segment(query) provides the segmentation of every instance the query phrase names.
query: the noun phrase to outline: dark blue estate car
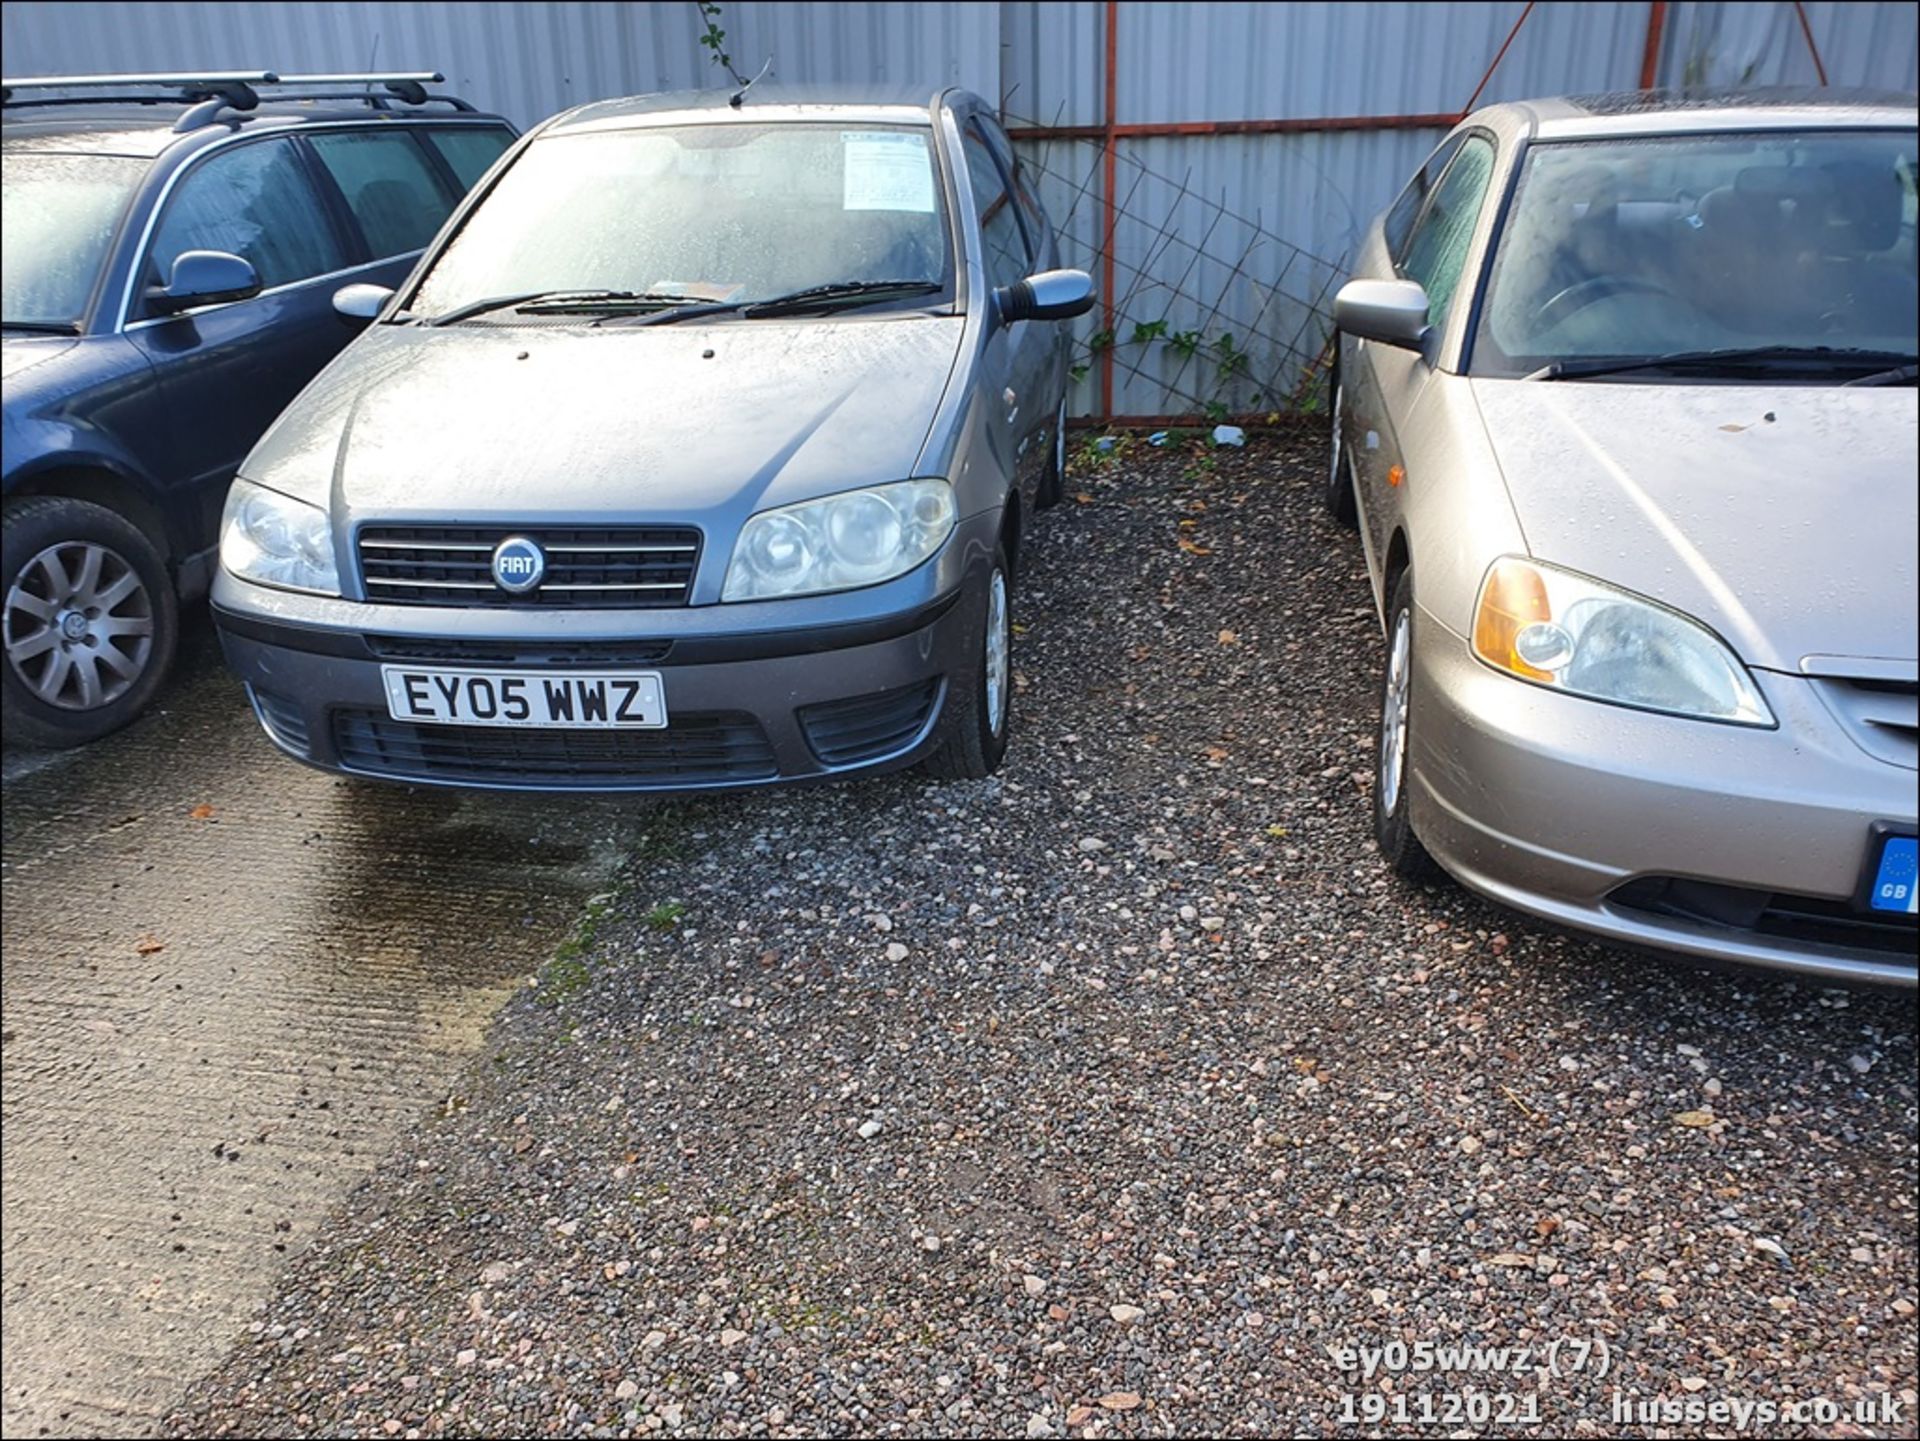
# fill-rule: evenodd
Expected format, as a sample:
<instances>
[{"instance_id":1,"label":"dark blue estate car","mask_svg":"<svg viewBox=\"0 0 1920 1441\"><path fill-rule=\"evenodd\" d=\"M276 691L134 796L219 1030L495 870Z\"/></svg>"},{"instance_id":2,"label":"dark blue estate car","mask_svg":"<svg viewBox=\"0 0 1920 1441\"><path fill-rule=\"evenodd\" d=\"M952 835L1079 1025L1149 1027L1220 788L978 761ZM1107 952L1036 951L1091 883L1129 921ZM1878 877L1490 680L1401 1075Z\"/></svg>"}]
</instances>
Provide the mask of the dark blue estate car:
<instances>
[{"instance_id":1,"label":"dark blue estate car","mask_svg":"<svg viewBox=\"0 0 1920 1441\"><path fill-rule=\"evenodd\" d=\"M178 603L205 592L212 572L223 500L241 460L282 409L358 331L332 304L342 284L399 285L460 198L516 138L506 121L425 89L438 75L277 77L261 74L7 81L0 141L0 320L4 326L4 667L0 667L5 736L14 745L72 746L132 720L154 695L175 649Z\"/></svg>"}]
</instances>

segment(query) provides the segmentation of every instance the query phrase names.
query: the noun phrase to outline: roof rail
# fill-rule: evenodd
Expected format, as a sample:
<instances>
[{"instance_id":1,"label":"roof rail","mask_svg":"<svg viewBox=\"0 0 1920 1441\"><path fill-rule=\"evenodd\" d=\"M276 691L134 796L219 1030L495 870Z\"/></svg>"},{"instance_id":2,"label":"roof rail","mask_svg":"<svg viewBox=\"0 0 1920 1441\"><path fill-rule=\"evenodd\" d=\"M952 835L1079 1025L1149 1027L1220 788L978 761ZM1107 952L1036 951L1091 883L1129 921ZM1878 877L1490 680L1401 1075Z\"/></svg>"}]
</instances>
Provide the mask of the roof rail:
<instances>
[{"instance_id":1,"label":"roof rail","mask_svg":"<svg viewBox=\"0 0 1920 1441\"><path fill-rule=\"evenodd\" d=\"M16 89L111 89L129 87L163 87L181 90L184 98L199 99L217 96L237 109L250 110L259 104L255 85L279 83L280 77L273 71L246 72L152 73L22 77L0 79L0 103L12 102ZM68 103L82 103L91 97L74 97ZM61 103L46 100L21 103Z\"/></svg>"},{"instance_id":2,"label":"roof rail","mask_svg":"<svg viewBox=\"0 0 1920 1441\"><path fill-rule=\"evenodd\" d=\"M212 122L223 109L250 111L258 107L261 87L276 87L275 100L359 101L381 110L389 109L389 98L411 106L440 102L470 113L475 107L457 96L429 94L425 85L442 83L445 76L438 71L346 73L283 75L270 71L193 74L138 74L28 77L0 80L0 101L10 109L107 102L142 104L196 102L174 125L175 132L188 132ZM15 90L117 90L131 93L49 96L15 99ZM278 87L295 85L366 86L362 91L284 93ZM176 90L174 95L142 93L132 87Z\"/></svg>"},{"instance_id":3,"label":"roof rail","mask_svg":"<svg viewBox=\"0 0 1920 1441\"><path fill-rule=\"evenodd\" d=\"M304 74L282 76L277 83L287 85L302 84L325 85L363 85L369 88L363 97L376 108L386 108L385 98L370 91L377 84L389 95L408 105L422 105L436 101L447 103L457 109L471 111L471 105L455 96L428 94L425 85L444 83L445 75L435 72L424 72Z\"/></svg>"}]
</instances>

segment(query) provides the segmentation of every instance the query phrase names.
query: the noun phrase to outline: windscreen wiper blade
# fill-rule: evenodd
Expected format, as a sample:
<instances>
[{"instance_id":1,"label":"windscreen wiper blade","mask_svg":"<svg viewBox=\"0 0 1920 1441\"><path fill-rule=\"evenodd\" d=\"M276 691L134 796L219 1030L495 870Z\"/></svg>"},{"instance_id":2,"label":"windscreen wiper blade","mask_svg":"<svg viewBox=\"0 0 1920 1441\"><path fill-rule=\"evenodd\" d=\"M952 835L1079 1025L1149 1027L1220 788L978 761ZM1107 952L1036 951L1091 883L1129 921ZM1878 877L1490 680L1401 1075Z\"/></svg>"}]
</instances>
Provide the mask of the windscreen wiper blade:
<instances>
[{"instance_id":1,"label":"windscreen wiper blade","mask_svg":"<svg viewBox=\"0 0 1920 1441\"><path fill-rule=\"evenodd\" d=\"M717 302L713 298L666 291L609 291L561 292L542 296L514 307L528 314L580 314L611 315L681 306L719 305L725 308L732 308L727 302Z\"/></svg>"},{"instance_id":2,"label":"windscreen wiper blade","mask_svg":"<svg viewBox=\"0 0 1920 1441\"><path fill-rule=\"evenodd\" d=\"M1879 366L1896 366L1913 361L1914 357L1888 351L1850 347L1772 345L1752 347L1732 347L1670 352L1659 356L1557 361L1524 377L1529 380L1562 380L1604 376L1653 369L1700 370L1738 370L1818 367L1823 371Z\"/></svg>"},{"instance_id":3,"label":"windscreen wiper blade","mask_svg":"<svg viewBox=\"0 0 1920 1441\"><path fill-rule=\"evenodd\" d=\"M485 313L506 309L522 310L531 313L612 313L630 306L663 306L697 301L702 298L677 294L606 289L532 291L477 300L425 321L430 326L444 326Z\"/></svg>"},{"instance_id":4,"label":"windscreen wiper blade","mask_svg":"<svg viewBox=\"0 0 1920 1441\"><path fill-rule=\"evenodd\" d=\"M82 330L78 322L49 322L18 320L0 320L0 329L21 331L42 334L77 335Z\"/></svg>"},{"instance_id":5,"label":"windscreen wiper blade","mask_svg":"<svg viewBox=\"0 0 1920 1441\"><path fill-rule=\"evenodd\" d=\"M870 303L886 299L931 294L944 289L942 282L894 279L839 282L815 286L748 304L741 309L743 318L761 318Z\"/></svg>"},{"instance_id":6,"label":"windscreen wiper blade","mask_svg":"<svg viewBox=\"0 0 1920 1441\"><path fill-rule=\"evenodd\" d=\"M1852 379L1842 383L1846 387L1875 387L1914 383L1920 379L1920 360Z\"/></svg>"}]
</instances>

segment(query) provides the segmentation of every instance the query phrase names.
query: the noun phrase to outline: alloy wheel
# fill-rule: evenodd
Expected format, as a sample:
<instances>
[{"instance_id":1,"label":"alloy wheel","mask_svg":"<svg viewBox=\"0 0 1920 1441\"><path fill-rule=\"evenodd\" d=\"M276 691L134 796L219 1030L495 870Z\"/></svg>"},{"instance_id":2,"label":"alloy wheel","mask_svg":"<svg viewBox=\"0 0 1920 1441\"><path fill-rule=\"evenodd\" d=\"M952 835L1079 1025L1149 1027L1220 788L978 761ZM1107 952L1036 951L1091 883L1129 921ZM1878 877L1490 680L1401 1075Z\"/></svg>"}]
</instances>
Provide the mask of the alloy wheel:
<instances>
[{"instance_id":1,"label":"alloy wheel","mask_svg":"<svg viewBox=\"0 0 1920 1441\"><path fill-rule=\"evenodd\" d=\"M1007 581L1004 570L995 569L990 582L985 647L985 672L988 721L993 736L1000 735L1006 724L1010 675L1010 616Z\"/></svg>"},{"instance_id":2,"label":"alloy wheel","mask_svg":"<svg viewBox=\"0 0 1920 1441\"><path fill-rule=\"evenodd\" d=\"M151 657L155 624L153 601L134 567L115 550L92 541L70 541L49 546L30 558L13 579L4 603L4 636L7 661L30 694L46 705L69 711L90 711L119 699L139 680Z\"/></svg>"},{"instance_id":3,"label":"alloy wheel","mask_svg":"<svg viewBox=\"0 0 1920 1441\"><path fill-rule=\"evenodd\" d=\"M1391 644L1382 710L1379 769L1380 798L1383 812L1390 816L1397 812L1405 772L1410 685L1410 613L1402 609L1396 617Z\"/></svg>"}]
</instances>

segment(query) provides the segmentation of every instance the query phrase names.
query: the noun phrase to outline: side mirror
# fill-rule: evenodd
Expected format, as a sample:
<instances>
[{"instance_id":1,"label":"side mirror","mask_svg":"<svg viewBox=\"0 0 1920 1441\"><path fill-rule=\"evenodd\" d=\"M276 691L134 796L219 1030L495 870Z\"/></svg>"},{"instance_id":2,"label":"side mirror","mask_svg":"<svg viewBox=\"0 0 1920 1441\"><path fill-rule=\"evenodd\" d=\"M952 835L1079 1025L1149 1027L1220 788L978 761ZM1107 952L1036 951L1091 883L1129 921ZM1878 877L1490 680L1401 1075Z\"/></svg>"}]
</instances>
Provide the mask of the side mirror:
<instances>
[{"instance_id":1,"label":"side mirror","mask_svg":"<svg viewBox=\"0 0 1920 1441\"><path fill-rule=\"evenodd\" d=\"M1083 270L1060 269L1037 273L992 293L998 319L1005 324L1027 319L1048 320L1068 319L1085 313L1092 308L1095 299L1093 279Z\"/></svg>"},{"instance_id":2,"label":"side mirror","mask_svg":"<svg viewBox=\"0 0 1920 1441\"><path fill-rule=\"evenodd\" d=\"M1353 280L1340 289L1334 302L1334 325L1339 332L1401 348L1421 351L1430 334L1428 296L1418 283L1400 280Z\"/></svg>"},{"instance_id":3,"label":"side mirror","mask_svg":"<svg viewBox=\"0 0 1920 1441\"><path fill-rule=\"evenodd\" d=\"M370 321L378 315L395 292L392 288L366 283L356 283L342 287L333 294L332 303L337 314L350 320Z\"/></svg>"},{"instance_id":4,"label":"side mirror","mask_svg":"<svg viewBox=\"0 0 1920 1441\"><path fill-rule=\"evenodd\" d=\"M174 260L166 286L147 290L147 303L151 309L164 314L173 314L193 307L245 299L257 294L262 287L254 265L240 256L226 252L207 250L190 250L180 253Z\"/></svg>"}]
</instances>

